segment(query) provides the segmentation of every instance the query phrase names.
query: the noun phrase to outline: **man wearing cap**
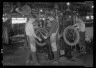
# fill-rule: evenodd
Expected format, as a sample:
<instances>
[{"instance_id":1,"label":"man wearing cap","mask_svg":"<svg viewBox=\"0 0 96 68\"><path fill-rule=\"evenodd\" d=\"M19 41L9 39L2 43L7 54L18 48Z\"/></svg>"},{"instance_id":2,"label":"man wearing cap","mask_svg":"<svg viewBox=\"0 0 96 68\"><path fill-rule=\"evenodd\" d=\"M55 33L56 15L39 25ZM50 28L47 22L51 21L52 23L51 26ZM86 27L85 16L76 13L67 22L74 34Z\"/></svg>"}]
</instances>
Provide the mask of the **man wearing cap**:
<instances>
[{"instance_id":1,"label":"man wearing cap","mask_svg":"<svg viewBox=\"0 0 96 68\"><path fill-rule=\"evenodd\" d=\"M30 61L30 56L32 56L32 62L30 63L36 63L34 64L38 65L38 62L36 54L36 49L35 38L36 38L40 41L42 40L38 37L37 37L35 33L33 24L35 20L35 18L31 17L29 17L29 19L26 23L25 28L25 32L27 36L27 40L30 46L29 49L30 47L30 51L27 52L27 59L26 63L27 65ZM25 5L23 6L21 12L17 7L16 11L24 15L30 16L31 14L31 8L27 5Z\"/></svg>"}]
</instances>

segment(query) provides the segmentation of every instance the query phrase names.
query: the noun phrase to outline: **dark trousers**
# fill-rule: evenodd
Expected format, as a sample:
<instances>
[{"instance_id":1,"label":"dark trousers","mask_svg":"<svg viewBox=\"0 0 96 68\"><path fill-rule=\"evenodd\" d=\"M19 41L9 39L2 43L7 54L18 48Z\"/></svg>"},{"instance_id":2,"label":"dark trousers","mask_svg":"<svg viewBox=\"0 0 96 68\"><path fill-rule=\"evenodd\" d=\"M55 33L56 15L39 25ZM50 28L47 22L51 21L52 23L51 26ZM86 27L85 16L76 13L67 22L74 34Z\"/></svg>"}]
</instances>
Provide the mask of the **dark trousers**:
<instances>
[{"instance_id":1,"label":"dark trousers","mask_svg":"<svg viewBox=\"0 0 96 68\"><path fill-rule=\"evenodd\" d=\"M32 52L30 47L30 43L28 42L29 40L28 36L26 36L26 47L25 45L26 49L26 52L27 50L26 55L26 61L29 60L29 61L32 60Z\"/></svg>"},{"instance_id":2,"label":"dark trousers","mask_svg":"<svg viewBox=\"0 0 96 68\"><path fill-rule=\"evenodd\" d=\"M27 50L26 55L26 61L32 61L32 52L30 48L26 48L26 52Z\"/></svg>"},{"instance_id":3,"label":"dark trousers","mask_svg":"<svg viewBox=\"0 0 96 68\"><path fill-rule=\"evenodd\" d=\"M85 41L85 32L79 32L80 36L79 44L80 48L80 51L85 51L86 50Z\"/></svg>"},{"instance_id":4,"label":"dark trousers","mask_svg":"<svg viewBox=\"0 0 96 68\"><path fill-rule=\"evenodd\" d=\"M81 46L85 46L85 32L79 32L80 36L79 45Z\"/></svg>"}]
</instances>

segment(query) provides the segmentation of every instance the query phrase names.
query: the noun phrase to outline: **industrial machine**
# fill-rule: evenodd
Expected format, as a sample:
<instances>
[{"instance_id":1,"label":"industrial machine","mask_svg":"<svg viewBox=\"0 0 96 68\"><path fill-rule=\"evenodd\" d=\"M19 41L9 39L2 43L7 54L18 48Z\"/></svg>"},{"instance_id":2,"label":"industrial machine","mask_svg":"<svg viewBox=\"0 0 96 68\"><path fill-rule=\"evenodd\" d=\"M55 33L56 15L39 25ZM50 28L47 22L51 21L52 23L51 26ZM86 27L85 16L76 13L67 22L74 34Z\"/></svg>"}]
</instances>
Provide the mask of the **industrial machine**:
<instances>
[{"instance_id":1,"label":"industrial machine","mask_svg":"<svg viewBox=\"0 0 96 68\"><path fill-rule=\"evenodd\" d=\"M59 22L59 30L58 34L57 45L59 53L60 56L64 56L68 58L71 58L76 56L82 52L82 48L85 48L83 51L83 53L86 52L86 47L85 45L79 45L79 42L81 38L80 39L80 34L78 30L73 26L76 22L73 20L77 19L74 17L77 17L81 19L82 20L83 20L81 15L81 11L79 15L79 9L78 12L74 12L74 9L76 9L76 7L71 8L73 7L69 5L71 4L69 3L67 3L67 6L60 9L58 8L53 8L55 7L51 8L51 9L43 6L43 8L41 7L37 8L36 6L32 8L32 15L34 15L36 19L34 22L34 27L36 35L42 39L42 41L39 41L37 38L36 41L37 53L44 53L48 54L49 58L51 55L51 59L53 55L52 56L52 52L50 42L50 38L46 39L43 37L47 35L50 30L51 25L53 21L56 20ZM23 39L25 39L24 28L25 24L27 20L27 17L23 15L21 15L16 12L12 14L11 13L11 18L14 17L14 16L17 17L19 17L16 15L19 15L21 17L26 18L26 20L24 19L25 21L22 23L12 23L12 20L14 19L11 19L10 25L11 28L8 31L6 28L10 27L8 26L5 28L4 29L2 38L3 36L3 40L5 40L6 41L4 42L8 44L9 40L9 36L11 41L12 41L12 39L16 38L18 36L19 40L22 38ZM59 3L62 5L63 7L63 3ZM12 7L13 11L15 10ZM84 40L85 42L85 39L81 39ZM13 36L16 35L15 37ZM79 3L78 5L80 5ZM54 20L52 20L53 18ZM10 37L9 35L10 33ZM9 31L9 34L8 32ZM18 35L19 34L19 37Z\"/></svg>"}]
</instances>

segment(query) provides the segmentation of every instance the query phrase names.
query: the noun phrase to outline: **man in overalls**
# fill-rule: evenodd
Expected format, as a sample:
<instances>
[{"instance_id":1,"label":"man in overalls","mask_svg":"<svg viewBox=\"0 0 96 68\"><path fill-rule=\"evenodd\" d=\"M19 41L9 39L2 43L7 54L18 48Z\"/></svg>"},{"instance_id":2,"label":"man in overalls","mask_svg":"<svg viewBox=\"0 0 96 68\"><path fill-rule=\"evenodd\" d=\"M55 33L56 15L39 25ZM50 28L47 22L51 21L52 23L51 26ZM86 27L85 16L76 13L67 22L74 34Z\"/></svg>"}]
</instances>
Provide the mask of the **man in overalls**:
<instances>
[{"instance_id":1,"label":"man in overalls","mask_svg":"<svg viewBox=\"0 0 96 68\"><path fill-rule=\"evenodd\" d=\"M32 55L32 60L33 60L33 62L35 62L36 64L38 64L38 62L36 57L36 44L35 44L35 38L37 38L38 40L41 41L41 39L37 37L34 30L34 26L33 26L33 23L35 20L34 18L29 18L29 21L26 23L25 30L26 31L26 34L28 38L29 43L31 51L30 54L27 55L28 58L30 58L30 54ZM29 55L29 56L28 55ZM28 62L29 62L29 61Z\"/></svg>"},{"instance_id":2,"label":"man in overalls","mask_svg":"<svg viewBox=\"0 0 96 68\"><path fill-rule=\"evenodd\" d=\"M82 21L80 17L79 19L76 15L75 22L75 23L77 23L72 26L76 27L79 32L80 36L79 44L82 48L82 46L84 47L80 50L84 51L85 49L84 45L85 47L85 23L83 20Z\"/></svg>"},{"instance_id":3,"label":"man in overalls","mask_svg":"<svg viewBox=\"0 0 96 68\"><path fill-rule=\"evenodd\" d=\"M58 12L58 5L56 3L54 6L56 13L55 12L55 17L49 17L49 20L52 21L52 22L49 33L47 35L45 38L45 39L50 37L51 48L54 55L54 62L52 62L58 64L58 60L59 56L57 48L57 41L56 43L58 36L59 27L58 14L57 16Z\"/></svg>"},{"instance_id":4,"label":"man in overalls","mask_svg":"<svg viewBox=\"0 0 96 68\"><path fill-rule=\"evenodd\" d=\"M37 61L36 51L35 38L36 38L40 41L42 40L38 37L37 37L35 33L33 24L35 20L35 18L31 17L29 17L29 19L26 23L25 28L25 32L27 36L27 40L29 44L29 48L31 49L27 49L30 51L28 51L26 57L27 55L26 60L27 58L26 63L27 65L30 61L30 56L32 56L32 62L30 62L34 64L34 62L37 66L38 64L38 59ZM31 14L31 10L29 9L31 9L28 5L24 5L26 6L23 6L21 11L18 10L20 9L16 9L16 11L24 15L30 16ZM28 11L28 12L27 13L27 11Z\"/></svg>"}]
</instances>

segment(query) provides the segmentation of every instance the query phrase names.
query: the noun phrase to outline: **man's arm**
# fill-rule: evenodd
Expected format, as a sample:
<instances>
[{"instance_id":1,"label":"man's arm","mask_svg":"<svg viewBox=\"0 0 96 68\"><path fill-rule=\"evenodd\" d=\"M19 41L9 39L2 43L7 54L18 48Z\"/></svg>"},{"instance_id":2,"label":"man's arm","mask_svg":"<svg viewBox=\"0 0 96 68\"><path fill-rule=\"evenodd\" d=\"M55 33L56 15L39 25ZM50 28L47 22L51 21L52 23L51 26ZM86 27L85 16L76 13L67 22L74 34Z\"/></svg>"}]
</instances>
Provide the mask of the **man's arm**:
<instances>
[{"instance_id":1,"label":"man's arm","mask_svg":"<svg viewBox=\"0 0 96 68\"><path fill-rule=\"evenodd\" d=\"M48 33L47 38L51 36L50 35L54 32L52 30Z\"/></svg>"},{"instance_id":2,"label":"man's arm","mask_svg":"<svg viewBox=\"0 0 96 68\"><path fill-rule=\"evenodd\" d=\"M35 31L32 31L32 35L36 38L38 39L37 34L36 36Z\"/></svg>"},{"instance_id":3,"label":"man's arm","mask_svg":"<svg viewBox=\"0 0 96 68\"><path fill-rule=\"evenodd\" d=\"M80 31L84 32L85 30L85 25L84 21L80 18L77 19L78 25L77 23L78 27L79 31Z\"/></svg>"},{"instance_id":4,"label":"man's arm","mask_svg":"<svg viewBox=\"0 0 96 68\"><path fill-rule=\"evenodd\" d=\"M47 36L47 37L51 37L49 36L53 33L57 33L56 32L58 28L58 24L59 26L58 22L54 21L51 26L51 28Z\"/></svg>"},{"instance_id":5,"label":"man's arm","mask_svg":"<svg viewBox=\"0 0 96 68\"><path fill-rule=\"evenodd\" d=\"M30 23L35 21L35 19L29 19L29 20L26 24L25 31L31 34L36 38L38 39L38 38L35 33L33 25L34 24Z\"/></svg>"},{"instance_id":6,"label":"man's arm","mask_svg":"<svg viewBox=\"0 0 96 68\"><path fill-rule=\"evenodd\" d=\"M39 40L41 40L36 34L32 23L32 28L30 30L32 35Z\"/></svg>"},{"instance_id":7,"label":"man's arm","mask_svg":"<svg viewBox=\"0 0 96 68\"><path fill-rule=\"evenodd\" d=\"M33 36L39 40L40 42L42 39L38 37L35 33L35 32L36 31L32 32Z\"/></svg>"},{"instance_id":8,"label":"man's arm","mask_svg":"<svg viewBox=\"0 0 96 68\"><path fill-rule=\"evenodd\" d=\"M39 39L40 38L36 36L38 35L35 34L34 24L32 23L32 27L31 30L33 31L31 31L35 38ZM36 20L32 18L31 17L30 22L33 22Z\"/></svg>"},{"instance_id":9,"label":"man's arm","mask_svg":"<svg viewBox=\"0 0 96 68\"><path fill-rule=\"evenodd\" d=\"M54 26L52 26L56 24L52 23L51 26L49 33L47 34L47 38L51 36L50 35L54 32L53 31Z\"/></svg>"},{"instance_id":10,"label":"man's arm","mask_svg":"<svg viewBox=\"0 0 96 68\"><path fill-rule=\"evenodd\" d=\"M81 28L82 33L83 32L85 32L85 22L81 19L79 19Z\"/></svg>"}]
</instances>

